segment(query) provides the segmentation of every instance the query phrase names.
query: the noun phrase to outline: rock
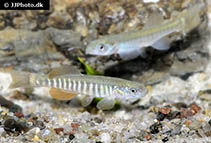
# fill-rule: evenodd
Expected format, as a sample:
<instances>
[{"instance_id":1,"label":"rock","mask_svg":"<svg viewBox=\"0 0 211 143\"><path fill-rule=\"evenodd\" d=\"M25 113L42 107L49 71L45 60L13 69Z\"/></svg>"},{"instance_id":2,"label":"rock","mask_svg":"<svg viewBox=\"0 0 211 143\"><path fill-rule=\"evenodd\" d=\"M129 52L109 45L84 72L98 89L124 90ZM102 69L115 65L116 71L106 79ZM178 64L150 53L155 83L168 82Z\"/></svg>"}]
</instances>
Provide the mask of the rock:
<instances>
[{"instance_id":1,"label":"rock","mask_svg":"<svg viewBox=\"0 0 211 143\"><path fill-rule=\"evenodd\" d=\"M69 142L160 142L209 142L210 132L210 126L208 122L211 115L210 113L209 92L203 93L203 95L207 94L207 98L200 98L203 96L196 96L198 91L210 87L210 63L205 71L209 52L203 46L206 41L198 37L194 38L198 30L191 33L186 36L184 41L179 41L172 43L172 47L167 51L156 51L149 47L147 51L148 57L144 59L140 57L127 62L121 61L117 54L109 57L91 56L84 53L85 47L90 41L105 35L140 29L145 25L150 14L154 12L162 13L165 19L172 18L173 12L179 12L203 0L186 0L182 1L176 0L171 1L161 0L157 3L145 3L139 0L122 1L112 0L107 1L97 0L55 0L51 2L51 9L43 11L1 11L0 16L0 59L0 65L11 69L26 70L31 72L48 73L51 68L63 65L76 65L81 67L79 62L76 59L77 55L83 57L87 63L107 76L114 76L152 85L147 97L153 97L147 105L143 104L142 99L139 103L140 107L122 108L110 111L101 111L97 110L91 106L82 110L80 104L74 105L68 101L56 101L46 97L47 93L47 89L41 88L32 93L33 98L20 98L23 95L17 94L19 98L9 97L9 99L21 106L24 111L14 110L0 106L0 125L7 128L0 128L1 137L0 142L60 142L64 143ZM3 80L4 74L0 79L2 84L0 88L7 83L10 79ZM149 110L149 106L155 106L153 110ZM199 77L203 73L206 76ZM193 123L195 119L199 123ZM18 112L16 114L9 111ZM57 134L59 130L64 130ZM58 128L57 133L54 129ZM24 129L30 129L28 132ZM6 96L9 94L1 94ZM6 89L7 93L10 91ZM202 71L202 73L196 73Z\"/></svg>"},{"instance_id":2,"label":"rock","mask_svg":"<svg viewBox=\"0 0 211 143\"><path fill-rule=\"evenodd\" d=\"M21 133L22 131L26 132L31 128L26 124L28 123L24 122L17 121L13 119L7 119L6 121L5 119L4 126L4 130L6 131L13 132L17 131L15 132Z\"/></svg>"},{"instance_id":3,"label":"rock","mask_svg":"<svg viewBox=\"0 0 211 143\"><path fill-rule=\"evenodd\" d=\"M112 142L111 141L111 136L107 133L102 133L100 136L100 138L101 142L108 143Z\"/></svg>"},{"instance_id":4,"label":"rock","mask_svg":"<svg viewBox=\"0 0 211 143\"><path fill-rule=\"evenodd\" d=\"M169 107L163 107L159 109L159 112L165 114L169 114L171 112L171 108Z\"/></svg>"},{"instance_id":5,"label":"rock","mask_svg":"<svg viewBox=\"0 0 211 143\"><path fill-rule=\"evenodd\" d=\"M211 128L211 118L208 122Z\"/></svg>"},{"instance_id":6,"label":"rock","mask_svg":"<svg viewBox=\"0 0 211 143\"><path fill-rule=\"evenodd\" d=\"M54 43L61 48L70 48L72 49L77 48L81 48L82 44L83 45L81 41L81 35L78 33L73 31L67 30L60 30L53 28L48 28L47 30L46 28L45 35L46 33L53 42Z\"/></svg>"},{"instance_id":7,"label":"rock","mask_svg":"<svg viewBox=\"0 0 211 143\"><path fill-rule=\"evenodd\" d=\"M189 33L190 36L186 42L182 43L182 45L184 49L175 53L176 58L173 62L172 67L171 65L170 71L171 75L183 77L185 78L194 73L197 72L203 71L205 69L206 65L208 62L209 57L207 49L204 44L204 42L205 44L207 39L204 35L200 35L197 31L191 31L193 32Z\"/></svg>"},{"instance_id":8,"label":"rock","mask_svg":"<svg viewBox=\"0 0 211 143\"><path fill-rule=\"evenodd\" d=\"M64 128L54 128L54 129L56 133L57 134L61 134L59 133L64 131Z\"/></svg>"},{"instance_id":9,"label":"rock","mask_svg":"<svg viewBox=\"0 0 211 143\"><path fill-rule=\"evenodd\" d=\"M1 127L0 130L0 135L2 135L4 131L4 128Z\"/></svg>"},{"instance_id":10,"label":"rock","mask_svg":"<svg viewBox=\"0 0 211 143\"><path fill-rule=\"evenodd\" d=\"M199 91L198 95L201 99L209 101L211 101L211 90L207 89L209 90Z\"/></svg>"},{"instance_id":11,"label":"rock","mask_svg":"<svg viewBox=\"0 0 211 143\"><path fill-rule=\"evenodd\" d=\"M9 28L2 31L0 31L0 35L4 35L5 36L0 37L0 41L2 41L0 45L0 49L3 51L8 51L11 53L12 51L12 54L8 55L8 52L4 52L4 56L1 56L0 61L2 61L2 66L7 65L13 64L13 62L16 66L18 60L20 62L27 62L27 63L31 62L31 65L38 63L42 63L43 62L47 59L47 55L45 50L46 44L46 38L44 37L42 32L30 32L26 30L17 30L10 28Z\"/></svg>"},{"instance_id":12,"label":"rock","mask_svg":"<svg viewBox=\"0 0 211 143\"><path fill-rule=\"evenodd\" d=\"M9 111L14 113L18 112L22 112L22 109L19 105L15 104L12 102L8 100L2 96L0 96L0 105L9 109Z\"/></svg>"},{"instance_id":13,"label":"rock","mask_svg":"<svg viewBox=\"0 0 211 143\"><path fill-rule=\"evenodd\" d=\"M169 138L168 140L168 137L166 137L161 140L164 142L168 142Z\"/></svg>"},{"instance_id":14,"label":"rock","mask_svg":"<svg viewBox=\"0 0 211 143\"><path fill-rule=\"evenodd\" d=\"M191 129L197 130L201 128L202 124L201 122L197 120L193 120L189 125L188 127Z\"/></svg>"},{"instance_id":15,"label":"rock","mask_svg":"<svg viewBox=\"0 0 211 143\"><path fill-rule=\"evenodd\" d=\"M69 136L69 140L73 140L75 138L74 134L70 134Z\"/></svg>"},{"instance_id":16,"label":"rock","mask_svg":"<svg viewBox=\"0 0 211 143\"><path fill-rule=\"evenodd\" d=\"M150 128L150 132L151 134L155 134L159 133L162 128L162 124L157 122L155 123L148 128Z\"/></svg>"},{"instance_id":17,"label":"rock","mask_svg":"<svg viewBox=\"0 0 211 143\"><path fill-rule=\"evenodd\" d=\"M17 40L13 42L15 46L16 54L16 56L18 60L23 62L28 61L38 62L41 63L46 61L47 59L47 52L46 50L47 44L46 42L47 40L43 33L44 32L28 32L25 36L21 36L16 39L20 39L22 40ZM30 57L30 61L29 59Z\"/></svg>"},{"instance_id":18,"label":"rock","mask_svg":"<svg viewBox=\"0 0 211 143\"><path fill-rule=\"evenodd\" d=\"M190 110L194 116L196 114L202 109L196 104L192 104L190 108Z\"/></svg>"}]
</instances>

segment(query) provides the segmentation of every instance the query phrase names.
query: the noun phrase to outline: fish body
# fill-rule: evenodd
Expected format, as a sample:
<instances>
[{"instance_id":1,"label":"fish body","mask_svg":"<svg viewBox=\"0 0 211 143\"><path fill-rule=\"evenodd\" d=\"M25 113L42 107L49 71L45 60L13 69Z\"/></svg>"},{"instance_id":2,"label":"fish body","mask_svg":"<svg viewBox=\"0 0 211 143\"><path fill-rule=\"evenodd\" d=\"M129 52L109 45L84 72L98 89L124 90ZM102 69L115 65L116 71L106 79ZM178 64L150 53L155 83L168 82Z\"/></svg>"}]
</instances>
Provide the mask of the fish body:
<instances>
[{"instance_id":1,"label":"fish body","mask_svg":"<svg viewBox=\"0 0 211 143\"><path fill-rule=\"evenodd\" d=\"M162 20L159 16L157 17L160 22L160 24L156 24L155 21L150 20L142 30L136 31L125 32L118 34L105 36L99 39L93 41L87 46L86 53L88 54L95 55L108 56L114 54L119 54L122 59L125 60L129 60L135 58L140 55L145 56L146 56L145 52L145 48L149 46L151 46L156 49L159 50L167 50L170 48L170 44L171 40L168 37L168 35L173 33L178 32L182 33L184 35L191 30L200 24L200 15L199 15L201 8L202 10L202 5L197 5L192 7L181 12L181 13L169 20ZM156 19L156 16L154 16L154 17L150 19Z\"/></svg>"},{"instance_id":2,"label":"fish body","mask_svg":"<svg viewBox=\"0 0 211 143\"><path fill-rule=\"evenodd\" d=\"M55 90L58 89L66 92L73 95L77 95L80 99L83 106L88 106L92 102L93 98L97 97L101 97L103 98L97 105L98 108L104 110L113 108L114 104L115 104L115 100L119 101L123 103L130 103L138 100L145 96L147 92L147 88L143 84L118 78L101 76L96 76L77 74L70 74L62 76L50 78L47 76L36 74L24 72L19 72L13 71L11 73L12 77L15 82L11 84L11 88L18 87L23 87L27 86L36 87L49 87ZM58 94L57 99L65 100L68 98L61 96L60 99ZM75 96L70 96L71 98Z\"/></svg>"}]
</instances>

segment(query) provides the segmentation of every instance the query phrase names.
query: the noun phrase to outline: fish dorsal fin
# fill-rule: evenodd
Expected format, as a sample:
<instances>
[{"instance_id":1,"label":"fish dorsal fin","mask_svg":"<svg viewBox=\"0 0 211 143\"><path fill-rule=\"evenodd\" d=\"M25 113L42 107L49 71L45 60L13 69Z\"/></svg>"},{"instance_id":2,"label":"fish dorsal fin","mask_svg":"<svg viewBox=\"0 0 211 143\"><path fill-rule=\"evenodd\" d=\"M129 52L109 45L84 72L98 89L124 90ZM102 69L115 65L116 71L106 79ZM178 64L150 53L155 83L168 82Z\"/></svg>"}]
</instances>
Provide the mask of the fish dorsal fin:
<instances>
[{"instance_id":1,"label":"fish dorsal fin","mask_svg":"<svg viewBox=\"0 0 211 143\"><path fill-rule=\"evenodd\" d=\"M49 94L50 94L52 98L59 100L69 100L78 95L75 93L74 93L60 89L54 88L50 88Z\"/></svg>"},{"instance_id":2,"label":"fish dorsal fin","mask_svg":"<svg viewBox=\"0 0 211 143\"><path fill-rule=\"evenodd\" d=\"M142 28L144 29L148 29L162 24L164 21L162 14L157 12L153 12L148 18L147 22L146 22L144 27Z\"/></svg>"},{"instance_id":3,"label":"fish dorsal fin","mask_svg":"<svg viewBox=\"0 0 211 143\"><path fill-rule=\"evenodd\" d=\"M79 70L72 66L60 66L62 67L55 68L50 71L48 75L49 78L60 77L72 74L81 74L79 71Z\"/></svg>"}]
</instances>

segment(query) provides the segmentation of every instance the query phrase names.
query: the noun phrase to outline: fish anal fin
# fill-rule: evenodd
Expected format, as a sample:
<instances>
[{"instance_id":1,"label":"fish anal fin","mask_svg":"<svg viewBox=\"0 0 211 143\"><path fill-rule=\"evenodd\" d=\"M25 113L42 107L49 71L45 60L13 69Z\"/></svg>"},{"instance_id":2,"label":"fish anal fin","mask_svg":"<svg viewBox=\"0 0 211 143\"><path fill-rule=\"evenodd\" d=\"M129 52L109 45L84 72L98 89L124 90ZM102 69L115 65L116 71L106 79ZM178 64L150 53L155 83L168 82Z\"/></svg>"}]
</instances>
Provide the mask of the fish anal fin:
<instances>
[{"instance_id":1,"label":"fish anal fin","mask_svg":"<svg viewBox=\"0 0 211 143\"><path fill-rule=\"evenodd\" d=\"M155 49L163 51L161 50L168 50L170 47L171 40L167 37L164 37L158 40L154 43L153 43L152 47Z\"/></svg>"},{"instance_id":2,"label":"fish anal fin","mask_svg":"<svg viewBox=\"0 0 211 143\"><path fill-rule=\"evenodd\" d=\"M105 99L103 99L97 103L97 108L103 110L109 110L113 108L115 104L115 100L113 99L103 98Z\"/></svg>"},{"instance_id":3,"label":"fish anal fin","mask_svg":"<svg viewBox=\"0 0 211 143\"><path fill-rule=\"evenodd\" d=\"M70 92L63 90L55 88L50 88L49 94L50 94L52 98L59 100L69 100L78 95L75 93Z\"/></svg>"},{"instance_id":4,"label":"fish anal fin","mask_svg":"<svg viewBox=\"0 0 211 143\"><path fill-rule=\"evenodd\" d=\"M79 70L72 66L70 66L66 65L68 66L63 66L56 68L53 69L49 72L48 77L51 78L57 77L60 76L60 77L63 76L70 74L81 74Z\"/></svg>"}]
</instances>

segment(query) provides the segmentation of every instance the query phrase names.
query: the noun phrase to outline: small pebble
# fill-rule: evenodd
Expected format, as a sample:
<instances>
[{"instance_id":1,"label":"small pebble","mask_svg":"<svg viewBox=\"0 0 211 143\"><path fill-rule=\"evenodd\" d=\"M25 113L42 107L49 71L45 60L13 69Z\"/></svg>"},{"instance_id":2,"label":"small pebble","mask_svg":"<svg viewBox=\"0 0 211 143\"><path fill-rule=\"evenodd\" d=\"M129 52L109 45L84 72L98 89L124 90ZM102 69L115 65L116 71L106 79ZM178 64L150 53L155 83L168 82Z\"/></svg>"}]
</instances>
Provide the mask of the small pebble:
<instances>
[{"instance_id":1,"label":"small pebble","mask_svg":"<svg viewBox=\"0 0 211 143\"><path fill-rule=\"evenodd\" d=\"M190 110L192 113L194 115L199 112L200 108L201 109L197 104L193 104L192 106L191 104Z\"/></svg>"},{"instance_id":2,"label":"small pebble","mask_svg":"<svg viewBox=\"0 0 211 143\"><path fill-rule=\"evenodd\" d=\"M200 128L201 128L202 125L200 121L196 120L193 120L189 125L188 127L191 129L198 130Z\"/></svg>"},{"instance_id":3,"label":"small pebble","mask_svg":"<svg viewBox=\"0 0 211 143\"><path fill-rule=\"evenodd\" d=\"M79 127L79 123L71 123L71 127L74 129L78 128Z\"/></svg>"},{"instance_id":4,"label":"small pebble","mask_svg":"<svg viewBox=\"0 0 211 143\"><path fill-rule=\"evenodd\" d=\"M33 139L34 141L38 141L39 139L39 138L36 134Z\"/></svg>"},{"instance_id":5,"label":"small pebble","mask_svg":"<svg viewBox=\"0 0 211 143\"><path fill-rule=\"evenodd\" d=\"M162 113L158 113L157 118L158 121L163 121L165 119L166 115Z\"/></svg>"},{"instance_id":6,"label":"small pebble","mask_svg":"<svg viewBox=\"0 0 211 143\"><path fill-rule=\"evenodd\" d=\"M102 142L109 143L111 142L111 139L110 134L107 133L103 133L100 135L100 139Z\"/></svg>"},{"instance_id":7,"label":"small pebble","mask_svg":"<svg viewBox=\"0 0 211 143\"><path fill-rule=\"evenodd\" d=\"M16 112L15 115L16 117L20 118L24 117L23 113L19 112Z\"/></svg>"},{"instance_id":8,"label":"small pebble","mask_svg":"<svg viewBox=\"0 0 211 143\"><path fill-rule=\"evenodd\" d=\"M181 113L178 111L172 111L171 113L170 111L170 115L169 113L166 118L170 120L180 117Z\"/></svg>"},{"instance_id":9,"label":"small pebble","mask_svg":"<svg viewBox=\"0 0 211 143\"><path fill-rule=\"evenodd\" d=\"M164 114L169 114L171 112L171 108L167 107L163 107L159 109L159 113L160 112Z\"/></svg>"},{"instance_id":10,"label":"small pebble","mask_svg":"<svg viewBox=\"0 0 211 143\"><path fill-rule=\"evenodd\" d=\"M93 120L97 123L99 124L102 123L103 120L101 118L97 117L96 116Z\"/></svg>"},{"instance_id":11,"label":"small pebble","mask_svg":"<svg viewBox=\"0 0 211 143\"><path fill-rule=\"evenodd\" d=\"M59 133L64 131L64 128L56 128L53 130L57 133L55 134L61 134Z\"/></svg>"},{"instance_id":12,"label":"small pebble","mask_svg":"<svg viewBox=\"0 0 211 143\"><path fill-rule=\"evenodd\" d=\"M17 131L18 132L25 131L25 132L29 130L31 128L28 127L26 122L19 122L13 119L7 119L4 123L4 127L5 131L8 131L12 132Z\"/></svg>"},{"instance_id":13,"label":"small pebble","mask_svg":"<svg viewBox=\"0 0 211 143\"><path fill-rule=\"evenodd\" d=\"M0 127L0 137L4 131L4 129Z\"/></svg>"},{"instance_id":14,"label":"small pebble","mask_svg":"<svg viewBox=\"0 0 211 143\"><path fill-rule=\"evenodd\" d=\"M74 134L70 134L69 136L69 140L73 140L75 138Z\"/></svg>"},{"instance_id":15,"label":"small pebble","mask_svg":"<svg viewBox=\"0 0 211 143\"><path fill-rule=\"evenodd\" d=\"M193 122L190 120L188 120L185 122L186 126L188 126Z\"/></svg>"},{"instance_id":16,"label":"small pebble","mask_svg":"<svg viewBox=\"0 0 211 143\"><path fill-rule=\"evenodd\" d=\"M179 109L182 108L187 108L187 105L186 104L182 102L177 102L179 103L175 103L174 106Z\"/></svg>"},{"instance_id":17,"label":"small pebble","mask_svg":"<svg viewBox=\"0 0 211 143\"><path fill-rule=\"evenodd\" d=\"M43 132L43 136L47 136L52 132L48 129L47 129Z\"/></svg>"},{"instance_id":18,"label":"small pebble","mask_svg":"<svg viewBox=\"0 0 211 143\"><path fill-rule=\"evenodd\" d=\"M204 133L207 137L210 137L211 135L211 130Z\"/></svg>"},{"instance_id":19,"label":"small pebble","mask_svg":"<svg viewBox=\"0 0 211 143\"><path fill-rule=\"evenodd\" d=\"M183 108L180 109L181 114L180 117L184 117L185 118L193 116L192 112L190 110Z\"/></svg>"},{"instance_id":20,"label":"small pebble","mask_svg":"<svg viewBox=\"0 0 211 143\"><path fill-rule=\"evenodd\" d=\"M169 140L168 137L166 137L162 139L163 142L167 142Z\"/></svg>"},{"instance_id":21,"label":"small pebble","mask_svg":"<svg viewBox=\"0 0 211 143\"><path fill-rule=\"evenodd\" d=\"M154 124L150 126L150 133L155 134L159 133L160 129L162 128L162 124L157 122L155 123Z\"/></svg>"},{"instance_id":22,"label":"small pebble","mask_svg":"<svg viewBox=\"0 0 211 143\"><path fill-rule=\"evenodd\" d=\"M210 126L211 128L211 118L208 122L208 123Z\"/></svg>"},{"instance_id":23,"label":"small pebble","mask_svg":"<svg viewBox=\"0 0 211 143\"><path fill-rule=\"evenodd\" d=\"M36 121L33 121L33 125L34 127L38 127L42 130L45 129L45 126L43 122L38 120L34 120Z\"/></svg>"},{"instance_id":24,"label":"small pebble","mask_svg":"<svg viewBox=\"0 0 211 143\"><path fill-rule=\"evenodd\" d=\"M152 136L150 135L152 134L148 134L143 137L146 138L148 140L150 140Z\"/></svg>"}]
</instances>

